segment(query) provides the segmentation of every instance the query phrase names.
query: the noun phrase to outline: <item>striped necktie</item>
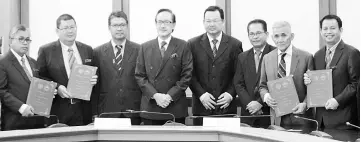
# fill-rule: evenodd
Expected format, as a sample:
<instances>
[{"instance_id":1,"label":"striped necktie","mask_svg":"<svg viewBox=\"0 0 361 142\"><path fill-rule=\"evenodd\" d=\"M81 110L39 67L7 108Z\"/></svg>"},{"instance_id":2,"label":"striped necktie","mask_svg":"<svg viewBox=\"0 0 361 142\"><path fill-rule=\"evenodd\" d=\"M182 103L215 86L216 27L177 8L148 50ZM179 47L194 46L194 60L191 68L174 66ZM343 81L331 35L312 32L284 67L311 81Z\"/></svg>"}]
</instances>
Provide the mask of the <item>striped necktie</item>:
<instances>
[{"instance_id":1,"label":"striped necktie","mask_svg":"<svg viewBox=\"0 0 361 142\"><path fill-rule=\"evenodd\" d=\"M161 55L163 59L164 55L165 51L166 51L165 46L167 43L168 42L162 41L161 44Z\"/></svg>"},{"instance_id":2,"label":"striped necktie","mask_svg":"<svg viewBox=\"0 0 361 142\"><path fill-rule=\"evenodd\" d=\"M332 59L331 57L332 51L329 49L327 49L326 52L325 63L326 61L326 69L329 69L330 68L330 64Z\"/></svg>"},{"instance_id":3,"label":"striped necktie","mask_svg":"<svg viewBox=\"0 0 361 142\"><path fill-rule=\"evenodd\" d=\"M73 67L76 62L76 58L74 54L74 49L73 51L72 47L69 47L68 52L68 59L70 70L71 71Z\"/></svg>"},{"instance_id":4,"label":"striped necktie","mask_svg":"<svg viewBox=\"0 0 361 142\"><path fill-rule=\"evenodd\" d=\"M121 70L121 66L122 58L123 58L121 52L121 51L123 47L122 45L117 45L115 46L117 50L116 55L114 60L114 64L118 70Z\"/></svg>"},{"instance_id":5,"label":"striped necktie","mask_svg":"<svg viewBox=\"0 0 361 142\"><path fill-rule=\"evenodd\" d=\"M213 56L216 57L217 50L216 45L218 41L217 39L213 39L212 41L213 45L212 49L213 53Z\"/></svg>"},{"instance_id":6,"label":"striped necktie","mask_svg":"<svg viewBox=\"0 0 361 142\"><path fill-rule=\"evenodd\" d=\"M261 51L257 51L256 49L255 55L254 59L255 57L255 62L256 72L258 72L258 70L260 59L260 55L263 53Z\"/></svg>"},{"instance_id":7,"label":"striped necktie","mask_svg":"<svg viewBox=\"0 0 361 142\"><path fill-rule=\"evenodd\" d=\"M21 59L22 64L21 65L23 68L29 80L33 79L32 78L32 77L29 71L25 65L25 59L24 55Z\"/></svg>"},{"instance_id":8,"label":"striped necktie","mask_svg":"<svg viewBox=\"0 0 361 142\"><path fill-rule=\"evenodd\" d=\"M282 78L286 76L286 64L284 58L286 54L287 53L282 52L284 53L281 53L281 58L278 68L278 72L277 76L278 78Z\"/></svg>"}]
</instances>

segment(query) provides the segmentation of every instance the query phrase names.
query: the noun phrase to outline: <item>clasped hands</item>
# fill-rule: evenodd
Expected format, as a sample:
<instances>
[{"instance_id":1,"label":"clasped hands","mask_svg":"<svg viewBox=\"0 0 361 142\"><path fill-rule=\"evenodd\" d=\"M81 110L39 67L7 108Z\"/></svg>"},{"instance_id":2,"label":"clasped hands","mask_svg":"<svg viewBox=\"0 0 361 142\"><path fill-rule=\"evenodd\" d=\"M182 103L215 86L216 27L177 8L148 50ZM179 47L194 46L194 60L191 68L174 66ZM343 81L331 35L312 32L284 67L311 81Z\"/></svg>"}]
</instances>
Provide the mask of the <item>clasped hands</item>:
<instances>
[{"instance_id":1,"label":"clasped hands","mask_svg":"<svg viewBox=\"0 0 361 142\"><path fill-rule=\"evenodd\" d=\"M168 107L172 100L172 97L168 94L159 93L155 93L153 96L153 100L154 98L158 106L163 107L161 108L165 108Z\"/></svg>"},{"instance_id":2,"label":"clasped hands","mask_svg":"<svg viewBox=\"0 0 361 142\"><path fill-rule=\"evenodd\" d=\"M71 92L68 92L66 87L64 85L60 85L57 90L56 89L54 94L58 94L61 98L73 98L71 94L69 93ZM90 80L91 85L95 85L97 82L97 80L98 76L96 75L94 75Z\"/></svg>"},{"instance_id":3,"label":"clasped hands","mask_svg":"<svg viewBox=\"0 0 361 142\"><path fill-rule=\"evenodd\" d=\"M200 100L204 107L208 110L215 109L215 105L221 105L220 109L225 108L227 108L230 104L230 103L232 100L233 99L231 95L227 92L222 93L218 98L216 103L215 100L215 99L213 95L207 92L203 94L200 98Z\"/></svg>"}]
</instances>

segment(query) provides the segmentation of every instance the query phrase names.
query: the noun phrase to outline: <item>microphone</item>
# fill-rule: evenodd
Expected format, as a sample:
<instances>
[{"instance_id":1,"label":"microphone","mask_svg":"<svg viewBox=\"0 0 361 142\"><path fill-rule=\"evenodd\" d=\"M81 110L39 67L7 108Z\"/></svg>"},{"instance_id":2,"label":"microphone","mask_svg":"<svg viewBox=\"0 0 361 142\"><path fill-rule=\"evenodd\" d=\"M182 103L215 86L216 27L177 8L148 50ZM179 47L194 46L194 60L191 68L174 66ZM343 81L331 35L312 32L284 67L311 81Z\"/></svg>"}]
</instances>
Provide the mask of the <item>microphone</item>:
<instances>
[{"instance_id":1,"label":"microphone","mask_svg":"<svg viewBox=\"0 0 361 142\"><path fill-rule=\"evenodd\" d=\"M127 112L129 111L125 112L104 112L98 115L98 118L102 118L102 116L116 114L131 114L131 112Z\"/></svg>"},{"instance_id":2,"label":"microphone","mask_svg":"<svg viewBox=\"0 0 361 142\"><path fill-rule=\"evenodd\" d=\"M319 126L318 128L319 124L316 120L303 117L301 117L296 115L293 117L301 119L303 119L308 121L312 121L316 123L316 130L311 132L310 135L313 135L318 137L322 137L332 139L334 138L330 135L324 132L318 130Z\"/></svg>"},{"instance_id":3,"label":"microphone","mask_svg":"<svg viewBox=\"0 0 361 142\"><path fill-rule=\"evenodd\" d=\"M172 117L172 120L168 120L163 126L185 126L184 124L175 122L175 117L172 113L158 112L152 112L143 110L141 111L137 111L128 109L127 111L126 109L127 112L132 113L143 113L152 114L163 115L167 115Z\"/></svg>"},{"instance_id":4,"label":"microphone","mask_svg":"<svg viewBox=\"0 0 361 142\"><path fill-rule=\"evenodd\" d=\"M348 122L346 122L346 125L356 128L360 129L360 127L352 124Z\"/></svg>"},{"instance_id":5,"label":"microphone","mask_svg":"<svg viewBox=\"0 0 361 142\"><path fill-rule=\"evenodd\" d=\"M189 118L193 119L196 118L210 117L219 117L230 116L235 117L238 115L236 114L219 114L217 115L212 115L198 116L190 116Z\"/></svg>"}]
</instances>

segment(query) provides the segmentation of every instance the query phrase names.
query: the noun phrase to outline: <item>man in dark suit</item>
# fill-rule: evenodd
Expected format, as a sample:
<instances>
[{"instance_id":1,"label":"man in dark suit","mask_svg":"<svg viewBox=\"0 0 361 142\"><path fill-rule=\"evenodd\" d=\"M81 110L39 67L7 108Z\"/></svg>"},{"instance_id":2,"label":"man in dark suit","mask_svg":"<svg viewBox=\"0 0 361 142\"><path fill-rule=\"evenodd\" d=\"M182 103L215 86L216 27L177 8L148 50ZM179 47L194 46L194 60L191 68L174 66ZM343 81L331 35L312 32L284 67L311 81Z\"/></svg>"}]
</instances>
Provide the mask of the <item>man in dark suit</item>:
<instances>
[{"instance_id":1,"label":"man in dark suit","mask_svg":"<svg viewBox=\"0 0 361 142\"><path fill-rule=\"evenodd\" d=\"M187 107L187 103L185 91L190 83L193 68L192 55L185 41L171 36L176 24L176 19L174 13L168 9L160 9L157 13L155 20L158 34L158 38L149 41L142 44L137 60L135 72L135 76L142 91L141 110L153 112L161 112L173 114L176 122L185 124L185 118L188 114ZM172 120L172 117L165 115L141 113L141 116L145 125L163 125L168 120Z\"/></svg>"},{"instance_id":2,"label":"man in dark suit","mask_svg":"<svg viewBox=\"0 0 361 142\"><path fill-rule=\"evenodd\" d=\"M94 64L98 69L99 82L97 84L98 88L97 93L92 101L96 108L93 113L98 115L104 112L124 112L128 109L135 110L140 110L141 91L134 77L136 61L139 51L140 45L126 39L126 35L128 30L128 19L126 14L122 11L116 11L111 13L108 19L108 28L112 36L112 40L94 49L93 57ZM139 114L129 114L131 115L123 114L127 117L131 117L131 121L133 125L139 125L141 121ZM117 117L125 117L121 116L117 115Z\"/></svg>"},{"instance_id":3,"label":"man in dark suit","mask_svg":"<svg viewBox=\"0 0 361 142\"><path fill-rule=\"evenodd\" d=\"M287 128L296 129L305 128L309 127L307 122L302 119L295 118L294 115L299 115L305 117L312 117L312 110L306 111L306 87L303 82L303 74L308 70L313 70L313 59L312 54L305 51L299 49L292 45L292 41L294 37L294 35L291 30L291 27L289 23L285 21L279 21L274 24L272 28L273 32L272 38L276 45L278 49L272 51L264 56L262 63L261 69L260 84L259 90L261 98L267 105L271 107L270 114L272 115L271 120L271 124L281 126ZM293 75L293 79L294 83L300 103L293 108L293 113L281 116L282 117L275 117L275 112L274 110L278 103L272 98L266 82L282 78L289 75Z\"/></svg>"},{"instance_id":4,"label":"man in dark suit","mask_svg":"<svg viewBox=\"0 0 361 142\"><path fill-rule=\"evenodd\" d=\"M357 118L356 105L357 103L356 98L356 94L360 77L360 54L359 50L350 45L344 43L341 38L341 34L343 30L342 25L342 21L338 16L334 15L327 15L321 19L320 24L320 32L321 36L324 40L326 42L326 46L317 51L314 56L315 60L315 70L329 69L333 69L332 73L333 91L333 98L329 99L325 105L325 107L320 107L316 109L316 117L317 121L321 124L321 128L348 129L352 127L346 126L346 122L354 123ZM312 82L305 73L305 84L313 83Z\"/></svg>"},{"instance_id":5,"label":"man in dark suit","mask_svg":"<svg viewBox=\"0 0 361 142\"><path fill-rule=\"evenodd\" d=\"M7 53L0 57L0 96L2 103L3 114L1 119L2 123L2 130L28 129L35 128L39 128L44 127L44 118L38 117L28 117L34 115L33 111L34 111L33 107L26 104L27 97L32 77L38 77L38 68L35 60L25 54L29 51L29 45L31 41L29 29L28 29L23 25L15 25L11 30L9 35L10 39L10 48Z\"/></svg>"},{"instance_id":6,"label":"man in dark suit","mask_svg":"<svg viewBox=\"0 0 361 142\"><path fill-rule=\"evenodd\" d=\"M247 27L248 35L250 41L253 46L251 49L238 55L237 69L235 74L234 81L234 85L240 101L241 103L241 115L243 116L258 115L262 114L269 115L269 108L262 100L259 94L258 89L260 74L261 63L263 56L271 51L276 48L267 43L268 34L267 29L267 24L264 20L256 19L249 22ZM256 117L252 118L241 118L241 122L248 124L254 127L260 127L267 128L270 124L270 118L266 117Z\"/></svg>"},{"instance_id":7,"label":"man in dark suit","mask_svg":"<svg viewBox=\"0 0 361 142\"><path fill-rule=\"evenodd\" d=\"M194 69L190 88L192 92L193 104L192 108L193 112L193 115L204 116L202 115L232 114L236 113L236 106L235 102L236 94L233 84L233 79L236 68L236 63L238 54L243 51L242 48L242 43L238 40L222 32L222 28L224 25L224 13L222 9L217 6L210 6L205 10L203 23L206 30L206 33L188 40L194 60ZM202 125L203 118L194 119L193 125Z\"/></svg>"},{"instance_id":8,"label":"man in dark suit","mask_svg":"<svg viewBox=\"0 0 361 142\"><path fill-rule=\"evenodd\" d=\"M39 48L38 57L37 61L39 66L39 75L43 78L57 83L57 89L58 91L56 97L54 98L51 110L51 114L55 115L59 118L60 122L71 126L75 126L82 125L85 123L90 123L91 119L91 107L90 102L72 98L72 96L67 90L66 86L67 86L71 70L72 64L77 64L92 65L92 57L93 51L91 47L75 40L77 32L76 22L72 16L68 14L64 14L59 16L56 22L57 29L56 30L59 40L46 44ZM93 84L95 84L98 76L93 76L91 82Z\"/></svg>"}]
</instances>

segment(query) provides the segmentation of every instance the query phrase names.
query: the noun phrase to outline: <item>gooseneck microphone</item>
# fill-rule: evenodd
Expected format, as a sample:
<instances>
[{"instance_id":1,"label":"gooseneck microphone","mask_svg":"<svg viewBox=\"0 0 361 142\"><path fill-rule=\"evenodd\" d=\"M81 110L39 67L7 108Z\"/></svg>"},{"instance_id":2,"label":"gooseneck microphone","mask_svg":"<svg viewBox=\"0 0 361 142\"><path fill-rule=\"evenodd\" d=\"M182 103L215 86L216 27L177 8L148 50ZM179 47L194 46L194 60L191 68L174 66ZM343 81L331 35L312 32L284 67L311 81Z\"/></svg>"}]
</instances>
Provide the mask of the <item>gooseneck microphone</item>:
<instances>
[{"instance_id":1,"label":"gooseneck microphone","mask_svg":"<svg viewBox=\"0 0 361 142\"><path fill-rule=\"evenodd\" d=\"M197 116L190 116L189 118L193 119L196 118L211 117L223 117L230 116L234 117L238 115L236 114L219 114L217 115L211 115Z\"/></svg>"},{"instance_id":2,"label":"gooseneck microphone","mask_svg":"<svg viewBox=\"0 0 361 142\"><path fill-rule=\"evenodd\" d=\"M303 117L301 117L296 115L293 117L306 120L315 122L316 124L316 131L318 131L319 125L319 124L316 120Z\"/></svg>"},{"instance_id":3,"label":"gooseneck microphone","mask_svg":"<svg viewBox=\"0 0 361 142\"><path fill-rule=\"evenodd\" d=\"M330 135L324 132L318 130L319 126L318 128L319 124L316 120L303 117L295 115L294 117L297 118L306 120L315 122L317 127L316 126L316 130L311 132L310 135L312 135L320 137L328 138L332 139L334 138Z\"/></svg>"},{"instance_id":4,"label":"gooseneck microphone","mask_svg":"<svg viewBox=\"0 0 361 142\"><path fill-rule=\"evenodd\" d=\"M132 113L141 113L152 114L163 115L167 115L172 117L172 121L167 121L164 125L180 126L184 126L184 124L178 123L175 121L175 117L172 113L158 112L152 112L143 110L141 111L137 111L128 109L127 111L126 109L127 112Z\"/></svg>"},{"instance_id":5,"label":"gooseneck microphone","mask_svg":"<svg viewBox=\"0 0 361 142\"><path fill-rule=\"evenodd\" d=\"M361 129L360 128L360 127L352 124L348 122L346 122L346 125L351 126L355 128Z\"/></svg>"},{"instance_id":6,"label":"gooseneck microphone","mask_svg":"<svg viewBox=\"0 0 361 142\"><path fill-rule=\"evenodd\" d=\"M119 111L121 112L104 112L98 115L99 118L102 118L102 116L116 114L129 114L132 112L123 112Z\"/></svg>"}]
</instances>

